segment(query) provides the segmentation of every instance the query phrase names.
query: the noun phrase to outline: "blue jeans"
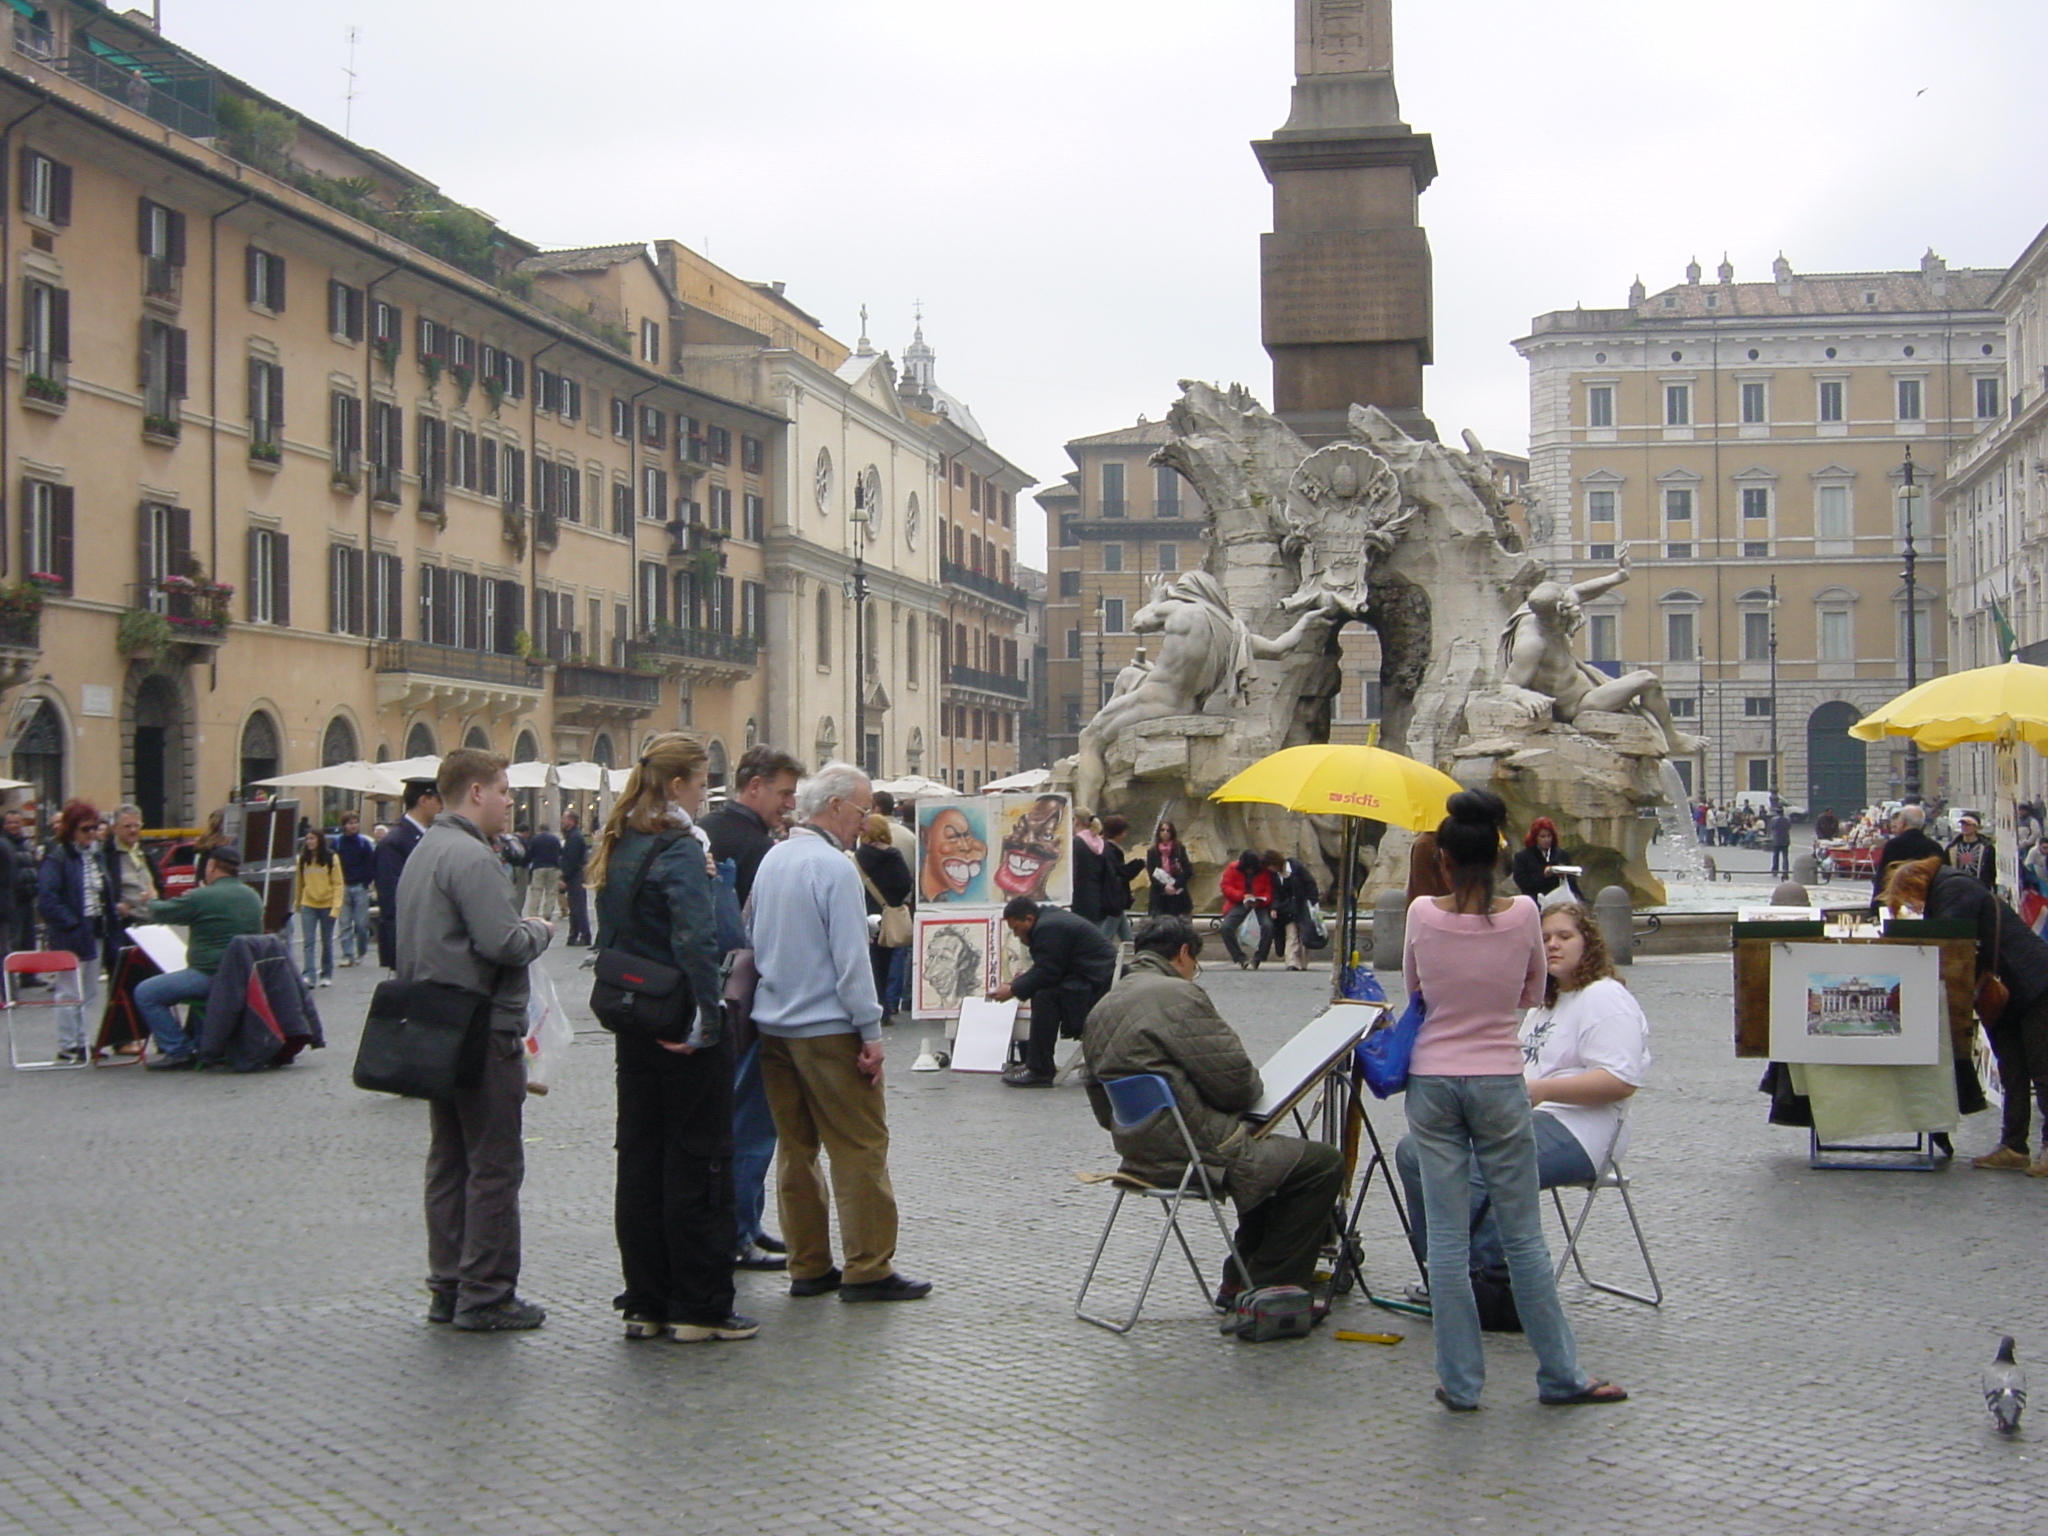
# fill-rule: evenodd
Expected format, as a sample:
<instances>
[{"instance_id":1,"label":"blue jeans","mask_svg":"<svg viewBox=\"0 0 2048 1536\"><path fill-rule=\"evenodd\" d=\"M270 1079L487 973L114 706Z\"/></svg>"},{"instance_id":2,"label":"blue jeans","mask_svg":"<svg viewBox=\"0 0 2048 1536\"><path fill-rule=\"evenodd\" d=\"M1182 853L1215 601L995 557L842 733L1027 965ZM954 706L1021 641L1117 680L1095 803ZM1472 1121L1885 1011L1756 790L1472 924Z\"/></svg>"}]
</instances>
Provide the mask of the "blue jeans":
<instances>
[{"instance_id":1,"label":"blue jeans","mask_svg":"<svg viewBox=\"0 0 2048 1536\"><path fill-rule=\"evenodd\" d=\"M196 1049L197 1039L182 1027L173 1009L175 1005L204 1000L211 989L213 978L211 974L188 968L148 978L133 989L132 998L141 1017L154 1039L161 1055L168 1059L190 1055Z\"/></svg>"},{"instance_id":2,"label":"blue jeans","mask_svg":"<svg viewBox=\"0 0 2048 1536\"><path fill-rule=\"evenodd\" d=\"M1541 1228L1534 1129L1523 1077L1515 1075L1456 1077L1414 1075L1409 1080L1406 1109L1425 1197L1436 1370L1447 1397L1460 1406L1477 1404L1486 1378L1482 1336L1467 1266L1469 1247L1469 1188L1475 1159L1490 1198L1525 1335L1537 1358L1539 1395L1566 1398L1588 1385L1577 1364L1574 1338L1557 1297L1549 1253Z\"/></svg>"},{"instance_id":3,"label":"blue jeans","mask_svg":"<svg viewBox=\"0 0 2048 1536\"><path fill-rule=\"evenodd\" d=\"M368 917L371 887L366 884L346 886L340 928L340 945L343 961L363 960L370 955L374 947L374 937Z\"/></svg>"},{"instance_id":4,"label":"blue jeans","mask_svg":"<svg viewBox=\"0 0 2048 1536\"><path fill-rule=\"evenodd\" d=\"M303 960L302 973L309 985L315 980L315 949L317 936L323 953L325 967L319 974L331 980L334 970L334 949L335 915L326 909L302 906L299 910L300 927L303 938Z\"/></svg>"},{"instance_id":5,"label":"blue jeans","mask_svg":"<svg viewBox=\"0 0 2048 1536\"><path fill-rule=\"evenodd\" d=\"M885 1018L907 1008L910 1001L908 987L913 945L905 945L892 949L885 993L882 1003Z\"/></svg>"},{"instance_id":6,"label":"blue jeans","mask_svg":"<svg viewBox=\"0 0 2048 1536\"><path fill-rule=\"evenodd\" d=\"M735 1228L739 1248L755 1242L763 1233L766 1176L776 1154L777 1136L760 1071L761 1046L758 1037L739 1059L735 1067L732 1172L734 1183Z\"/></svg>"},{"instance_id":7,"label":"blue jeans","mask_svg":"<svg viewBox=\"0 0 2048 1536\"><path fill-rule=\"evenodd\" d=\"M1591 1182L1596 1172L1580 1141L1553 1114L1535 1113L1531 1116L1535 1135L1539 1189ZM1498 1224L1494 1217L1485 1183L1475 1158L1471 1165L1469 1218L1471 1237L1469 1269L1496 1266L1505 1263ZM1403 1137L1395 1150L1395 1164L1401 1179L1418 1259L1426 1265L1426 1195L1421 1182L1419 1158L1413 1137Z\"/></svg>"}]
</instances>

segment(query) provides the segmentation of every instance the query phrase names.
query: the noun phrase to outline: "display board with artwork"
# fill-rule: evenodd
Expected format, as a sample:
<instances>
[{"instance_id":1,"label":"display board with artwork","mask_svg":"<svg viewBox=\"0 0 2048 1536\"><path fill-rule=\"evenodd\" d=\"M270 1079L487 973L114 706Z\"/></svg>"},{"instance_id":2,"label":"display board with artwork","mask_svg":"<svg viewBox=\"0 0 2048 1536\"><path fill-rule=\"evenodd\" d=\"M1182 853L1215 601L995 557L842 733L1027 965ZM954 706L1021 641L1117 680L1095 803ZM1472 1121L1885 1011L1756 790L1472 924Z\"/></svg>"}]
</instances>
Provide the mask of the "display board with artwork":
<instances>
[{"instance_id":1,"label":"display board with artwork","mask_svg":"<svg viewBox=\"0 0 2048 1536\"><path fill-rule=\"evenodd\" d=\"M1781 943L1773 946L1771 957L1770 1052L1772 1059L1789 1063L1885 1066L1929 1066L1940 1062L1940 950L1935 946Z\"/></svg>"},{"instance_id":2,"label":"display board with artwork","mask_svg":"<svg viewBox=\"0 0 2048 1536\"><path fill-rule=\"evenodd\" d=\"M1022 793L951 798L920 798L916 808L919 845L918 900L920 911L941 907L999 907L1019 895L1064 906L1072 903L1072 819L1070 798L1064 795Z\"/></svg>"}]
</instances>

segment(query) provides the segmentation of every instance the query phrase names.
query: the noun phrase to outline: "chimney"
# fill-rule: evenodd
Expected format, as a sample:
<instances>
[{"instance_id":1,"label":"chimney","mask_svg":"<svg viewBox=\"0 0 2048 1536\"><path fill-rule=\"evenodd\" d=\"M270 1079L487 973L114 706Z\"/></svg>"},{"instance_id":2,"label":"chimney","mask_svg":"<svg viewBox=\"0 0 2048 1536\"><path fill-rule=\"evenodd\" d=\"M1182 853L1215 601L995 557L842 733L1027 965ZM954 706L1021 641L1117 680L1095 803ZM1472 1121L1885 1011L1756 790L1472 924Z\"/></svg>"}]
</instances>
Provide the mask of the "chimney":
<instances>
[{"instance_id":1,"label":"chimney","mask_svg":"<svg viewBox=\"0 0 2048 1536\"><path fill-rule=\"evenodd\" d=\"M1793 289L1793 268L1781 251L1772 266L1772 271L1779 295L1785 297L1791 297Z\"/></svg>"},{"instance_id":2,"label":"chimney","mask_svg":"<svg viewBox=\"0 0 2048 1536\"><path fill-rule=\"evenodd\" d=\"M1725 251L1723 259L1717 270L1717 276L1720 283L1724 285L1732 284L1734 280L1735 270Z\"/></svg>"},{"instance_id":3,"label":"chimney","mask_svg":"<svg viewBox=\"0 0 2048 1536\"><path fill-rule=\"evenodd\" d=\"M1932 292L1938 296L1945 295L1947 290L1947 269L1945 261L1936 254L1930 247L1921 259L1920 269Z\"/></svg>"},{"instance_id":4,"label":"chimney","mask_svg":"<svg viewBox=\"0 0 2048 1536\"><path fill-rule=\"evenodd\" d=\"M1647 294L1646 287L1639 273L1629 288L1628 301L1631 308L1638 307L1646 302Z\"/></svg>"},{"instance_id":5,"label":"chimney","mask_svg":"<svg viewBox=\"0 0 2048 1536\"><path fill-rule=\"evenodd\" d=\"M1702 274L1702 267L1695 257L1688 265L1685 270L1686 281L1690 285L1697 285L1701 282Z\"/></svg>"}]
</instances>

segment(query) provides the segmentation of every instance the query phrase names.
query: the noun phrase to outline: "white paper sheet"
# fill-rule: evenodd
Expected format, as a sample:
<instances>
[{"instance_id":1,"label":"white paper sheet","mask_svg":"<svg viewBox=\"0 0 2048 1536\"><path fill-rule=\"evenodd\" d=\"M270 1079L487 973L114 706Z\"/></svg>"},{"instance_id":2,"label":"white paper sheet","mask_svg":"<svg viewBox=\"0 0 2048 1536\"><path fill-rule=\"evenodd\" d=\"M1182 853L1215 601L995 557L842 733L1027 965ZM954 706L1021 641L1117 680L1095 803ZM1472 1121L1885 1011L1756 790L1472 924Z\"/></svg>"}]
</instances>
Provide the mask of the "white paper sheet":
<instances>
[{"instance_id":1,"label":"white paper sheet","mask_svg":"<svg viewBox=\"0 0 2048 1536\"><path fill-rule=\"evenodd\" d=\"M956 1072L1001 1072L1006 1064L1018 1007L1016 999L1000 1003L977 997L963 998L952 1055L952 1070Z\"/></svg>"},{"instance_id":2,"label":"white paper sheet","mask_svg":"<svg viewBox=\"0 0 2048 1536\"><path fill-rule=\"evenodd\" d=\"M144 951L159 970L167 974L187 968L187 942L178 929L164 925L145 925L128 928L128 933L135 944Z\"/></svg>"}]
</instances>

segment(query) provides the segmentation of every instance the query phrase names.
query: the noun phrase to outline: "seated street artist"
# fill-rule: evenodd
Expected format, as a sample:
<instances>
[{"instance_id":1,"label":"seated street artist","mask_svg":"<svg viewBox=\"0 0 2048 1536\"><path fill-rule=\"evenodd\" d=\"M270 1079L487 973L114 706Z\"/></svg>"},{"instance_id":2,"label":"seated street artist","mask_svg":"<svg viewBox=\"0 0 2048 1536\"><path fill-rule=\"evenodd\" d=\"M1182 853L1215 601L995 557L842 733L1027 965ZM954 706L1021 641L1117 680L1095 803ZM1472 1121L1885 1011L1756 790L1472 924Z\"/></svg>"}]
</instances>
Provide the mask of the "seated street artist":
<instances>
[{"instance_id":1,"label":"seated street artist","mask_svg":"<svg viewBox=\"0 0 2048 1536\"><path fill-rule=\"evenodd\" d=\"M1187 917L1153 916L1137 928L1132 966L1088 1017L1082 1045L1090 1075L1089 1096L1099 1123L1112 1131L1124 1172L1155 1186L1174 1187L1184 1175L1185 1157L1178 1130L1163 1112L1131 1131L1115 1129L1101 1080L1146 1074L1166 1077L1211 1179L1229 1194L1238 1211L1237 1248L1250 1272L1247 1278L1228 1264L1217 1302L1225 1305L1247 1286L1310 1285L1345 1183L1342 1156L1332 1145L1278 1136L1253 1139L1253 1128L1239 1118L1264 1092L1260 1074L1204 989L1195 982L1202 940Z\"/></svg>"},{"instance_id":2,"label":"seated street artist","mask_svg":"<svg viewBox=\"0 0 2048 1536\"><path fill-rule=\"evenodd\" d=\"M1642 1085L1651 1062L1645 1014L1617 974L1591 909L1580 903L1560 903L1543 913L1542 928L1548 977L1544 1004L1527 1012L1520 1029L1526 1087L1533 1111L1539 1188L1589 1183L1609 1157L1625 1153L1628 1133L1621 1105ZM1486 1189L1475 1161L1471 1177L1471 1269L1505 1286L1506 1264L1499 1231L1489 1210ZM1418 1259L1426 1264L1426 1222L1419 1159L1411 1137L1402 1138L1395 1153Z\"/></svg>"},{"instance_id":3,"label":"seated street artist","mask_svg":"<svg viewBox=\"0 0 2048 1536\"><path fill-rule=\"evenodd\" d=\"M205 1000L232 938L263 932L263 901L256 891L239 880L240 856L230 845L213 848L201 869L201 885L182 897L152 902L146 911L150 923L187 925L189 932L186 969L150 977L135 987L133 995L138 1013L156 1042L160 1057L147 1065L149 1070L187 1070L197 1065L197 1034L181 1027L173 1010L177 1005Z\"/></svg>"}]
</instances>

